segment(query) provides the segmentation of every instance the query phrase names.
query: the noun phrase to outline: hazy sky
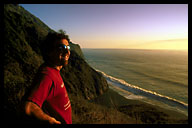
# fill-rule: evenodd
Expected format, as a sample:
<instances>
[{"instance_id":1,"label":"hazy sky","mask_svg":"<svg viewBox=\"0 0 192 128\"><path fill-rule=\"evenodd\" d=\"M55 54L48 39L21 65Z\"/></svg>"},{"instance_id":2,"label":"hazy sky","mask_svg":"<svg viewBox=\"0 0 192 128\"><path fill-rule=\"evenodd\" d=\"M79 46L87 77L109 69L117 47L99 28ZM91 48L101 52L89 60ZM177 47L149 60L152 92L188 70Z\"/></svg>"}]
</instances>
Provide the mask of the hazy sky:
<instances>
[{"instance_id":1,"label":"hazy sky","mask_svg":"<svg viewBox=\"0 0 192 128\"><path fill-rule=\"evenodd\" d=\"M22 4L20 5L37 17L41 20L47 25L51 28L56 31L62 29L66 31L73 43L77 43L83 48L118 48L153 49L188 49L188 4L122 4Z\"/></svg>"}]
</instances>

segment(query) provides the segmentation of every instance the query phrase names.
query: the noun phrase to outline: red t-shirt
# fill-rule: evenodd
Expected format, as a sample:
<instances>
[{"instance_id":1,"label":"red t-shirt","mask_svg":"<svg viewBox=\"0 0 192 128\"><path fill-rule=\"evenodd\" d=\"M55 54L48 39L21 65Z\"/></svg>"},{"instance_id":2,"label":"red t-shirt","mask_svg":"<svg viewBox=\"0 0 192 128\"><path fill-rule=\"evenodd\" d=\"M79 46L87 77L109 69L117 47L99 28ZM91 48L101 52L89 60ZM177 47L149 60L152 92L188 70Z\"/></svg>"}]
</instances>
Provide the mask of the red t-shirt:
<instances>
[{"instance_id":1,"label":"red t-shirt","mask_svg":"<svg viewBox=\"0 0 192 128\"><path fill-rule=\"evenodd\" d=\"M36 78L35 87L28 99L29 100L35 103L40 107L42 108L44 112L62 122L62 123L71 124L72 124L71 105L64 83L60 75L60 71L56 69L50 67L44 66L42 66L38 75Z\"/></svg>"}]
</instances>

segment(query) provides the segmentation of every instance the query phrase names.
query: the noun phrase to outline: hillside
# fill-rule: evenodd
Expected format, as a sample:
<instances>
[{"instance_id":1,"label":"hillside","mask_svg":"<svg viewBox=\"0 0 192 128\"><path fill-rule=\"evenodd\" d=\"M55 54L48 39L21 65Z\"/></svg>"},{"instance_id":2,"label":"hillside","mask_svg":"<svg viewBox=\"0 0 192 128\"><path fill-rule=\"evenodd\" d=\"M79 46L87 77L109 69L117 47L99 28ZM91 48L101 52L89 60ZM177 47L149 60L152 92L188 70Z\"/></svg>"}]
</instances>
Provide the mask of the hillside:
<instances>
[{"instance_id":1,"label":"hillside","mask_svg":"<svg viewBox=\"0 0 192 128\"><path fill-rule=\"evenodd\" d=\"M6 118L10 119L19 119L22 110L20 110L23 97L28 89L29 89L34 76L38 68L43 62L40 50L40 45L42 41L49 31L54 31L51 29L39 19L27 11L21 6L9 4L4 6L4 67L4 107ZM96 97L100 95L106 91L108 87L106 80L86 63L83 58L83 54L81 50L79 45L72 42L70 42L71 50L71 55L69 61L69 65L65 69L61 70L61 75L63 78L67 89L69 94L73 94L76 96L81 96L85 99L91 99ZM9 115L13 115L10 118Z\"/></svg>"}]
</instances>

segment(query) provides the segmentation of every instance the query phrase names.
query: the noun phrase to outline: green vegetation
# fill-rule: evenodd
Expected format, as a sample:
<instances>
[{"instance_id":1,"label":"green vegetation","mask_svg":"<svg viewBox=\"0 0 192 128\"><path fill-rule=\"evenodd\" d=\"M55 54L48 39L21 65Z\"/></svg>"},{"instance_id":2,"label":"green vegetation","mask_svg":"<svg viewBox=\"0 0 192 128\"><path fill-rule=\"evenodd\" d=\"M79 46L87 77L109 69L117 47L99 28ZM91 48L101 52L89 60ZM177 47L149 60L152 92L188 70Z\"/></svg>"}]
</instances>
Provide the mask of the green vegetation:
<instances>
[{"instance_id":1,"label":"green vegetation","mask_svg":"<svg viewBox=\"0 0 192 128\"><path fill-rule=\"evenodd\" d=\"M22 115L22 103L24 99L25 94L31 87L34 76L37 71L39 67L43 62L42 56L40 50L40 46L43 40L48 33L48 32L53 31L36 17L29 13L25 9L18 5L6 4L8 5L4 5L4 26L5 24L4 33L4 95L4 112L5 118L14 121L19 121ZM64 68L61 72L61 76L63 77L68 92L77 96L81 96L85 99L92 99L105 92L108 87L108 85L105 79L88 65L83 59L84 57L79 45L74 43L70 42L71 48L71 54L68 66ZM66 34L66 32L60 29L59 32Z\"/></svg>"},{"instance_id":2,"label":"green vegetation","mask_svg":"<svg viewBox=\"0 0 192 128\"><path fill-rule=\"evenodd\" d=\"M130 117L125 114L124 114L113 108L109 108L105 106L100 105L93 102L88 101L83 98L79 96L79 97L73 95L69 95L70 99L71 99L72 109L72 119L74 124L135 124L136 122L136 120L135 119Z\"/></svg>"},{"instance_id":3,"label":"green vegetation","mask_svg":"<svg viewBox=\"0 0 192 128\"><path fill-rule=\"evenodd\" d=\"M159 107L154 105L148 104L144 102L137 100L131 100L127 99L120 95L116 92L110 89L102 95L91 101L94 103L99 104L103 106L107 107L122 113L126 115L128 117L132 119L132 122L129 118L127 121L127 123L131 123L130 122L138 124L184 124L182 123L187 124L188 122L188 117L178 112L165 109ZM114 120L116 119L114 118L113 118ZM134 118L134 122L133 120Z\"/></svg>"}]
</instances>

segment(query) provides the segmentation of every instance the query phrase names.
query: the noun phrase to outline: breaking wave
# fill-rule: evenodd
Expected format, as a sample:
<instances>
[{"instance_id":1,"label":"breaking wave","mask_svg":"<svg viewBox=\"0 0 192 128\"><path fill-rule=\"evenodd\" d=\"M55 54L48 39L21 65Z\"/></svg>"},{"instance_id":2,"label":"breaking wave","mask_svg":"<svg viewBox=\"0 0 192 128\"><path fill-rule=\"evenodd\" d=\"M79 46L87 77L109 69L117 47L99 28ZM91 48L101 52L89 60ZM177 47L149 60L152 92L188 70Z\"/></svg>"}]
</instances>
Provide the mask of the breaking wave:
<instances>
[{"instance_id":1,"label":"breaking wave","mask_svg":"<svg viewBox=\"0 0 192 128\"><path fill-rule=\"evenodd\" d=\"M95 69L98 73L99 72L106 78L107 82L111 83L123 89L136 95L139 95L144 96L148 98L157 100L172 106L176 107L176 106L183 109L188 109L188 104L187 104L183 102L167 96L163 95L160 94L153 91L147 90L134 85L128 83L121 79L118 79L109 75L108 75L103 72L99 70Z\"/></svg>"}]
</instances>

